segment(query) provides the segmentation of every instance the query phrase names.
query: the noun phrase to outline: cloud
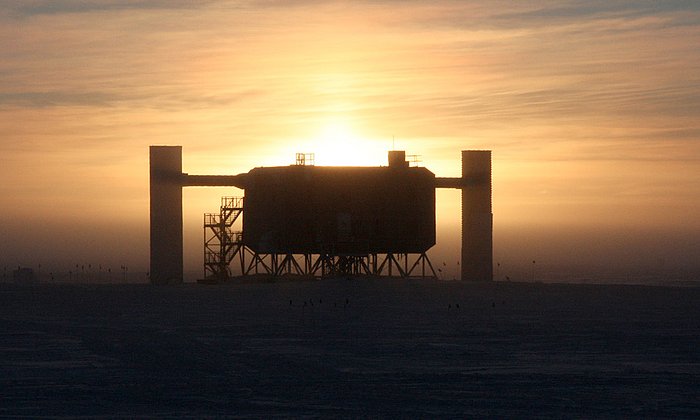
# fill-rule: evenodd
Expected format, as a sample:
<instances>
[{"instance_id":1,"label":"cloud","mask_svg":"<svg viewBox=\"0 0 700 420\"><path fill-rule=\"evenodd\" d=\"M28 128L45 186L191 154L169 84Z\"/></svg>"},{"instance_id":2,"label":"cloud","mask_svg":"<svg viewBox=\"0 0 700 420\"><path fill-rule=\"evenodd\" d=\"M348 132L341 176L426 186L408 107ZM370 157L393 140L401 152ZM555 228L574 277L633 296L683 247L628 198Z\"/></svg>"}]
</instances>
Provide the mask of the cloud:
<instances>
[{"instance_id":1,"label":"cloud","mask_svg":"<svg viewBox=\"0 0 700 420\"><path fill-rule=\"evenodd\" d=\"M598 26L605 28L608 22L617 25L621 22L643 22L650 24L649 18L659 19L651 25L679 26L698 25L700 21L700 4L695 1L636 1L632 2L624 0L614 1L561 1L557 2L493 0L488 2L470 1L451 1L412 3L407 7L398 6L388 2L373 2L372 5L384 5L387 9L392 8L395 12L386 16L386 22L415 29L446 29L487 33L489 31L504 31L516 34L523 30L545 30L565 26ZM404 11L413 9L413 13Z\"/></svg>"},{"instance_id":2,"label":"cloud","mask_svg":"<svg viewBox=\"0 0 700 420\"><path fill-rule=\"evenodd\" d=\"M50 91L38 92L20 92L16 93L0 92L0 108L37 108L60 107L93 107L97 108L112 107L134 107L167 110L181 109L186 108L191 110L225 108L240 102L264 94L261 90L252 89L244 92L225 94L204 94L200 95L181 93L167 92L153 93L153 95L123 92L118 94L97 91L91 92Z\"/></svg>"},{"instance_id":3,"label":"cloud","mask_svg":"<svg viewBox=\"0 0 700 420\"><path fill-rule=\"evenodd\" d=\"M215 3L220 3L220 0L200 0L196 1L182 0L20 0L16 1L11 1L6 6L6 11L13 15L24 17L43 15L53 15L126 10L155 10L164 9L168 10L177 9L188 9L192 10L202 8Z\"/></svg>"},{"instance_id":4,"label":"cloud","mask_svg":"<svg viewBox=\"0 0 700 420\"><path fill-rule=\"evenodd\" d=\"M108 106L120 100L119 95L112 95L100 92L90 92L80 93L70 92L55 91L51 92L30 92L8 93L0 93L0 107L16 107L39 108L58 106Z\"/></svg>"},{"instance_id":5,"label":"cloud","mask_svg":"<svg viewBox=\"0 0 700 420\"><path fill-rule=\"evenodd\" d=\"M550 6L538 5L527 11L511 13L497 13L493 18L514 21L540 23L544 20L551 22L575 21L616 17L636 18L644 16L655 16L667 13L700 11L700 7L697 2L685 0L673 0L661 2L653 0L632 1L620 0L600 0L596 1L574 1L556 2ZM531 5L538 3L532 2L524 2Z\"/></svg>"}]
</instances>

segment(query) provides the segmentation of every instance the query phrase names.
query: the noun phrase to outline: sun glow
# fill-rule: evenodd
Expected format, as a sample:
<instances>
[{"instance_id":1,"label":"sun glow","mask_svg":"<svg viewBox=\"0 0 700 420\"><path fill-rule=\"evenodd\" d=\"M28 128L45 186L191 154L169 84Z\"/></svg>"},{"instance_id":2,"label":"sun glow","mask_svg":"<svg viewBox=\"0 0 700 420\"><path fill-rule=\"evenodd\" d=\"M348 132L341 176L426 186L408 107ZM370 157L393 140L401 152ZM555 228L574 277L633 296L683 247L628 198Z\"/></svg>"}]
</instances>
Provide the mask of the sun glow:
<instances>
[{"instance_id":1,"label":"sun glow","mask_svg":"<svg viewBox=\"0 0 700 420\"><path fill-rule=\"evenodd\" d=\"M315 153L315 163L320 166L373 166L386 165L386 152L390 143L385 144L380 140L370 140L358 135L348 122L341 120L332 120L323 125L318 135L310 144L311 152Z\"/></svg>"}]
</instances>

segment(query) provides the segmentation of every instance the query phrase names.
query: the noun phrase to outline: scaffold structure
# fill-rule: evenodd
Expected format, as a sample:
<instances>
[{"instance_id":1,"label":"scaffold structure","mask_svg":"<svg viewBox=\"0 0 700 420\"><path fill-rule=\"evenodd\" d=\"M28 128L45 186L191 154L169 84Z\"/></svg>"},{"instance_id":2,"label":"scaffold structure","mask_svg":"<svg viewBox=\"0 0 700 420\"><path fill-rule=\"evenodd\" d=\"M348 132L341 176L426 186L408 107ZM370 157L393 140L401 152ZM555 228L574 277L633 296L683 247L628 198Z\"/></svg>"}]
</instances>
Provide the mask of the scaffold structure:
<instances>
[{"instance_id":1,"label":"scaffold structure","mask_svg":"<svg viewBox=\"0 0 700 420\"><path fill-rule=\"evenodd\" d=\"M204 213L204 278L212 280L225 281L231 277L231 264L237 257L242 268L245 262L244 258L245 254L242 230L234 230L234 225L239 219L243 211L243 198L237 197L221 197L220 213Z\"/></svg>"}]
</instances>

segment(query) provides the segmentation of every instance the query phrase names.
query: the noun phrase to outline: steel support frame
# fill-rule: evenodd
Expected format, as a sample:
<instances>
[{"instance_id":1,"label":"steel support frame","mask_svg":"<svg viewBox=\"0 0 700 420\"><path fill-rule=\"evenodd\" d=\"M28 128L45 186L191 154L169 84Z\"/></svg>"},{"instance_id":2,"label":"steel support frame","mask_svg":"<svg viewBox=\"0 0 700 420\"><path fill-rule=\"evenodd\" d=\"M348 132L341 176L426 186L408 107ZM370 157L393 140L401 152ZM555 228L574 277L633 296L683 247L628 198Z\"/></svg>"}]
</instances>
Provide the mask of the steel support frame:
<instances>
[{"instance_id":1,"label":"steel support frame","mask_svg":"<svg viewBox=\"0 0 700 420\"><path fill-rule=\"evenodd\" d=\"M241 270L240 275L247 276L264 274L275 277L289 275L309 276L319 278L343 276L373 276L411 278L438 278L431 262L426 253L415 254L411 253L398 253L355 255L310 254L258 254L247 247L243 246L240 252L242 261L249 261Z\"/></svg>"}]
</instances>

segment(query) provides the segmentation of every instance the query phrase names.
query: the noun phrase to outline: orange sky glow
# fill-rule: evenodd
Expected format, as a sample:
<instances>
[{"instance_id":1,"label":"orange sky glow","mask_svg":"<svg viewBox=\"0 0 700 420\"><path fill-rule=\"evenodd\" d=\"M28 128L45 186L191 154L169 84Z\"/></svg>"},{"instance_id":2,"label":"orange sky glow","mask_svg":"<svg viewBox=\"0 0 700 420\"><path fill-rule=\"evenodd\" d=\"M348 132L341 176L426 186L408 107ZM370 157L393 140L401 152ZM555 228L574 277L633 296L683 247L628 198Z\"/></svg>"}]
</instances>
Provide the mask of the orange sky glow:
<instances>
[{"instance_id":1,"label":"orange sky glow","mask_svg":"<svg viewBox=\"0 0 700 420\"><path fill-rule=\"evenodd\" d=\"M421 163L439 176L459 176L462 149L493 149L494 253L502 277L528 278L531 260L537 260L540 277L586 279L632 272L672 276L700 274L700 4L684 1L449 1L293 1L16 0L0 10L0 267L43 264L44 270L66 271L77 264L128 265L133 273L148 271L148 145L183 145L184 171L194 174L237 174L256 167L293 164L296 152L315 152L316 165L384 165L391 147L421 156ZM202 273L202 213L218 210L219 196L242 193L228 188L185 189L185 262L190 281ZM432 257L448 264L445 277L457 274L459 213L459 192L437 191L438 241Z\"/></svg>"}]
</instances>

